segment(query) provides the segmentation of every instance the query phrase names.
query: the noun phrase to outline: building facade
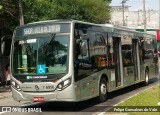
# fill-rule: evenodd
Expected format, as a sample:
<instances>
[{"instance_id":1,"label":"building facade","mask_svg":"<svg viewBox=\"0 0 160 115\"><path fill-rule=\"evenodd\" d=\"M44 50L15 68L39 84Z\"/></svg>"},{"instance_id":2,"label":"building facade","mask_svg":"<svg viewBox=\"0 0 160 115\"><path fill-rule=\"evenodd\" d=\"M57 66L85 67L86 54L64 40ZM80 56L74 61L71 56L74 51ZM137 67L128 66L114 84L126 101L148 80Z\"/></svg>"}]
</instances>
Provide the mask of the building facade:
<instances>
[{"instance_id":1,"label":"building facade","mask_svg":"<svg viewBox=\"0 0 160 115\"><path fill-rule=\"evenodd\" d=\"M144 13L142 9L140 9L136 11L131 11L129 10L129 6L125 6L124 8L124 10L122 6L112 6L111 9L111 19L110 21L113 25L118 26L123 26L123 19L124 21L124 25L128 27L139 28L144 28ZM159 11L157 10L148 9L147 11L146 9L146 19L145 17L146 23L146 27L149 28L159 28ZM124 16L123 14L124 12Z\"/></svg>"}]
</instances>

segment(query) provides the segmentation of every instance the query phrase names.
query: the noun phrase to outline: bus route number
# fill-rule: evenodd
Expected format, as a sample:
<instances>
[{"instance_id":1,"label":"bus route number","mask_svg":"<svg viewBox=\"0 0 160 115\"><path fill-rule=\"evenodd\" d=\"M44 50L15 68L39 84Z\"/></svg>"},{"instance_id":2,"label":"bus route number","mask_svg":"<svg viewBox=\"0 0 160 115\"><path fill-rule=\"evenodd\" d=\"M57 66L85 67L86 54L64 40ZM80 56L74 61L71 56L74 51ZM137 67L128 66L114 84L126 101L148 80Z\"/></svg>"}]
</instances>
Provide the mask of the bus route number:
<instances>
[{"instance_id":1,"label":"bus route number","mask_svg":"<svg viewBox=\"0 0 160 115\"><path fill-rule=\"evenodd\" d=\"M54 86L52 85L48 85L50 86L43 86L43 89L54 89Z\"/></svg>"}]
</instances>

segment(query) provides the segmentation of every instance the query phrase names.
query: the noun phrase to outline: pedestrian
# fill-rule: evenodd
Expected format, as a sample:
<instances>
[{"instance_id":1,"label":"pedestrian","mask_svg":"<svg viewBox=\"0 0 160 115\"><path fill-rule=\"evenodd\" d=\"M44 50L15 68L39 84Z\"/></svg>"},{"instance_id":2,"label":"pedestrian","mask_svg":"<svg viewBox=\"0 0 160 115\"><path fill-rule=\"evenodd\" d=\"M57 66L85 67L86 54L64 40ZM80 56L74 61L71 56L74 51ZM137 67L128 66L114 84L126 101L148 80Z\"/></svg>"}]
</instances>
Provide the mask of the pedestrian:
<instances>
[{"instance_id":1,"label":"pedestrian","mask_svg":"<svg viewBox=\"0 0 160 115\"><path fill-rule=\"evenodd\" d=\"M5 75L4 73L5 76L6 86L10 86L10 67L8 63L5 68Z\"/></svg>"}]
</instances>

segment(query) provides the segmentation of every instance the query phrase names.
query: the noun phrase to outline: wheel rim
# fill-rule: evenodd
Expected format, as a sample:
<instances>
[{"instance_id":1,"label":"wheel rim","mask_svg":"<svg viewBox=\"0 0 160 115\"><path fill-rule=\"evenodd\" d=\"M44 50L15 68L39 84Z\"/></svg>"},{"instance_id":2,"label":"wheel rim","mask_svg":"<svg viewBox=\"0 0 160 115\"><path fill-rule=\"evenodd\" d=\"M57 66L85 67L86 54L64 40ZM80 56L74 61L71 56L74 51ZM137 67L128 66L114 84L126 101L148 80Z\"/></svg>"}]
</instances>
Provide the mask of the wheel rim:
<instances>
[{"instance_id":1,"label":"wheel rim","mask_svg":"<svg viewBox=\"0 0 160 115\"><path fill-rule=\"evenodd\" d=\"M146 81L148 84L148 73L146 73Z\"/></svg>"},{"instance_id":2,"label":"wheel rim","mask_svg":"<svg viewBox=\"0 0 160 115\"><path fill-rule=\"evenodd\" d=\"M103 84L105 83L101 84L101 94L105 95L107 91L107 88L105 84Z\"/></svg>"}]
</instances>

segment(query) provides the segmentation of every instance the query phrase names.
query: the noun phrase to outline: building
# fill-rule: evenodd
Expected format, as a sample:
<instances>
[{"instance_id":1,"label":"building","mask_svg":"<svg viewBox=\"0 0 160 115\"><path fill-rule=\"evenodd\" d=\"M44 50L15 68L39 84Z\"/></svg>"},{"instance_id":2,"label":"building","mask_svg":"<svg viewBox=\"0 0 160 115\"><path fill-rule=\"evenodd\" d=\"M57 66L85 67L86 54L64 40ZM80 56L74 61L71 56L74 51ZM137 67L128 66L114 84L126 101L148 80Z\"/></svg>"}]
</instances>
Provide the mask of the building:
<instances>
[{"instance_id":1,"label":"building","mask_svg":"<svg viewBox=\"0 0 160 115\"><path fill-rule=\"evenodd\" d=\"M136 28L144 28L144 22L143 11L144 10L140 9L136 11L131 11L129 10L129 6L125 6L124 9L124 20L125 24L124 25L129 27ZM159 28L159 11L157 10L148 9L147 11L146 9L146 22L147 28ZM121 6L112 6L111 9L111 19L110 21L113 25L118 26L123 26L123 7Z\"/></svg>"}]
</instances>

